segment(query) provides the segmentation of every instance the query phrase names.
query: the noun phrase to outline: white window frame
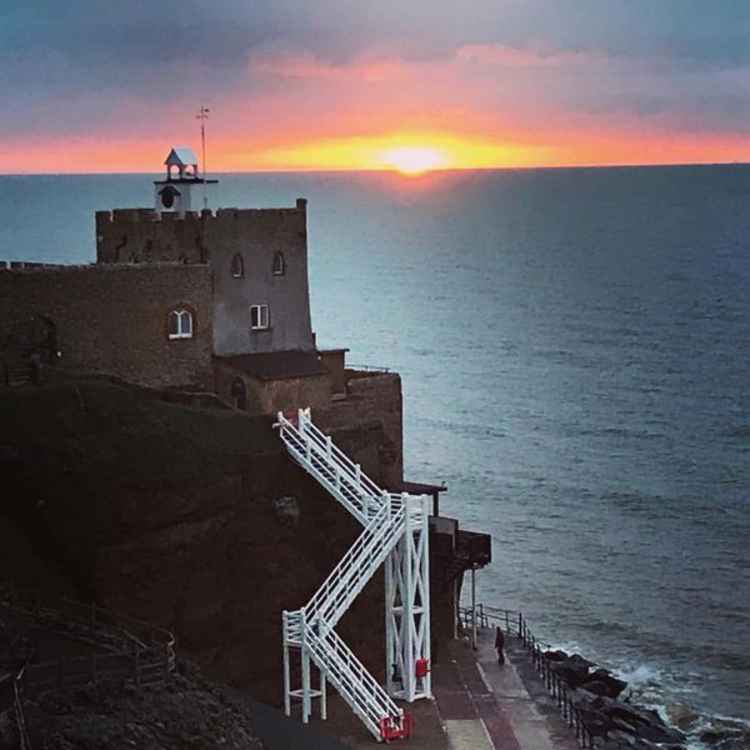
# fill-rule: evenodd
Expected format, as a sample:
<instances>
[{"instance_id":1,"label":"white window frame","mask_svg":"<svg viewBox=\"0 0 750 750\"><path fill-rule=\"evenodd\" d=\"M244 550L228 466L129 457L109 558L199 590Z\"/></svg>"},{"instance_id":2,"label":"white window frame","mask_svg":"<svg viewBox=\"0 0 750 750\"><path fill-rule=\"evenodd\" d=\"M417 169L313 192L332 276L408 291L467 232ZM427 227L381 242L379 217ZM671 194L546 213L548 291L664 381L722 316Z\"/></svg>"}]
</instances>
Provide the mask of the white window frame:
<instances>
[{"instance_id":1,"label":"white window frame","mask_svg":"<svg viewBox=\"0 0 750 750\"><path fill-rule=\"evenodd\" d=\"M262 330L266 330L270 328L270 314L268 304L256 304L250 306L250 329L254 331Z\"/></svg>"},{"instance_id":2,"label":"white window frame","mask_svg":"<svg viewBox=\"0 0 750 750\"><path fill-rule=\"evenodd\" d=\"M171 310L168 315L168 337L170 340L181 339L188 339L193 337L193 317L192 312L183 308ZM176 333L170 332L172 316L176 316L177 325L176 326Z\"/></svg>"},{"instance_id":3,"label":"white window frame","mask_svg":"<svg viewBox=\"0 0 750 750\"><path fill-rule=\"evenodd\" d=\"M274 254L272 265L272 274L275 276L281 276L285 275L286 271L286 259L283 252L279 251Z\"/></svg>"}]
</instances>

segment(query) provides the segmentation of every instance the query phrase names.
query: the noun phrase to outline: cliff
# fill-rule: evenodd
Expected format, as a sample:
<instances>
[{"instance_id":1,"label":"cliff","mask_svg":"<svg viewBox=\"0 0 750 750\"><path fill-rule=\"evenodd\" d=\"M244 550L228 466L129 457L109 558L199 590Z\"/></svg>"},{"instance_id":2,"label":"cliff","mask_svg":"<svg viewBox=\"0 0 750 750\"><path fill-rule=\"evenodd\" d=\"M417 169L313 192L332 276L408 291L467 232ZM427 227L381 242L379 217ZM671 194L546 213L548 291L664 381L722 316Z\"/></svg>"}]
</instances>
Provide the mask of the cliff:
<instances>
[{"instance_id":1,"label":"cliff","mask_svg":"<svg viewBox=\"0 0 750 750\"><path fill-rule=\"evenodd\" d=\"M91 379L0 392L0 470L4 478L1 514L16 526L47 569L6 558L0 568L25 585L67 589L80 598L95 600L104 606L167 627L177 635L179 651L195 659L207 675L248 690L260 700L278 704L281 694L281 611L304 604L359 533L357 525L341 507L288 459L268 417L254 418L229 410L195 407L166 402L154 391ZM383 676L383 578L375 577L337 628L375 675ZM382 424L372 419L334 432L335 441L377 481L381 480Z\"/></svg>"}]
</instances>

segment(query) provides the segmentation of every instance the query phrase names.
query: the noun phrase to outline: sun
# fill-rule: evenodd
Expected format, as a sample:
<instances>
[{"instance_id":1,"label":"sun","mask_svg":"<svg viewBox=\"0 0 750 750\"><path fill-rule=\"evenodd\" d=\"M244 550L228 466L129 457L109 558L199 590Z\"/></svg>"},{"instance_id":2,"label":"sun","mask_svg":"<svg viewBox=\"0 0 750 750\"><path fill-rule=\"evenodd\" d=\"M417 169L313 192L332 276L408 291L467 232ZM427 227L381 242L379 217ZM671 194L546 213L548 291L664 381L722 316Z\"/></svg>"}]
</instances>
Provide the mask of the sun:
<instances>
[{"instance_id":1,"label":"sun","mask_svg":"<svg viewBox=\"0 0 750 750\"><path fill-rule=\"evenodd\" d=\"M417 175L427 171L437 169L446 166L447 160L444 154L437 148L417 146L400 146L388 150L382 153L380 159L383 165L407 175Z\"/></svg>"}]
</instances>

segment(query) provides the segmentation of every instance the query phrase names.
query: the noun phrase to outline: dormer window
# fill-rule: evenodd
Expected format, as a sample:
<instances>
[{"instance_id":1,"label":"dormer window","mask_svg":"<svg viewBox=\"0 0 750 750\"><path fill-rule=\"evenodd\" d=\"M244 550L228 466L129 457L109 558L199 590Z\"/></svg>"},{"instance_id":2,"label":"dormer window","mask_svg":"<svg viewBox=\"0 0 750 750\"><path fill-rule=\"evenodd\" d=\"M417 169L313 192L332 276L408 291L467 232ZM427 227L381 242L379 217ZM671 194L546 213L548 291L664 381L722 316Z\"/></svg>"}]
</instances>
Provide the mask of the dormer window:
<instances>
[{"instance_id":1,"label":"dormer window","mask_svg":"<svg viewBox=\"0 0 750 750\"><path fill-rule=\"evenodd\" d=\"M238 253L234 255L232 259L231 266L231 274L233 278L244 278L244 261L242 255Z\"/></svg>"},{"instance_id":2,"label":"dormer window","mask_svg":"<svg viewBox=\"0 0 750 750\"><path fill-rule=\"evenodd\" d=\"M193 317L190 311L183 309L177 309L169 312L168 319L168 339L181 339L193 337Z\"/></svg>"},{"instance_id":3,"label":"dormer window","mask_svg":"<svg viewBox=\"0 0 750 750\"><path fill-rule=\"evenodd\" d=\"M277 276L285 275L286 268L285 257L281 251L275 253L273 258L272 273Z\"/></svg>"},{"instance_id":4,"label":"dormer window","mask_svg":"<svg viewBox=\"0 0 750 750\"><path fill-rule=\"evenodd\" d=\"M269 308L267 304L262 304L258 305L250 305L250 316L251 320L250 325L251 330L263 330L269 328L270 324Z\"/></svg>"}]
</instances>

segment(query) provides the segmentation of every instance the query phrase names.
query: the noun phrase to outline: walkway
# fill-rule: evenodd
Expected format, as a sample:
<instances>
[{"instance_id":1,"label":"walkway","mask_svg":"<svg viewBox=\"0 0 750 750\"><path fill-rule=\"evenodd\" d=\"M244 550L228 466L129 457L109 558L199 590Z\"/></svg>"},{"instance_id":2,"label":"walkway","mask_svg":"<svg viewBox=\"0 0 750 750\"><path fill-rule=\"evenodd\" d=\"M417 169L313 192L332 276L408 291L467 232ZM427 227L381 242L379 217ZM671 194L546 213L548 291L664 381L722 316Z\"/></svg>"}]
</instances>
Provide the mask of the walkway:
<instances>
[{"instance_id":1,"label":"walkway","mask_svg":"<svg viewBox=\"0 0 750 750\"><path fill-rule=\"evenodd\" d=\"M477 652L473 650L467 641L459 640L441 646L441 652L432 672L435 701L421 700L404 707L412 714L414 721L414 734L409 740L393 742L391 747L407 750L578 750L573 731L560 719L556 703L548 695L520 642L512 636L506 636L508 659L503 667L499 667L494 646L494 630L480 630ZM343 746L355 750L373 750L378 746L339 698L329 699L329 720L321 723L314 712L309 731L336 736Z\"/></svg>"},{"instance_id":2,"label":"walkway","mask_svg":"<svg viewBox=\"0 0 750 750\"><path fill-rule=\"evenodd\" d=\"M534 672L523 647L514 637L506 636L506 664L500 668L494 646L494 630L480 630L476 653L465 640L449 643L448 656L435 666L433 673L433 688L440 717L447 732L449 750L576 750L577 746L574 735L559 717L557 707Z\"/></svg>"}]
</instances>

